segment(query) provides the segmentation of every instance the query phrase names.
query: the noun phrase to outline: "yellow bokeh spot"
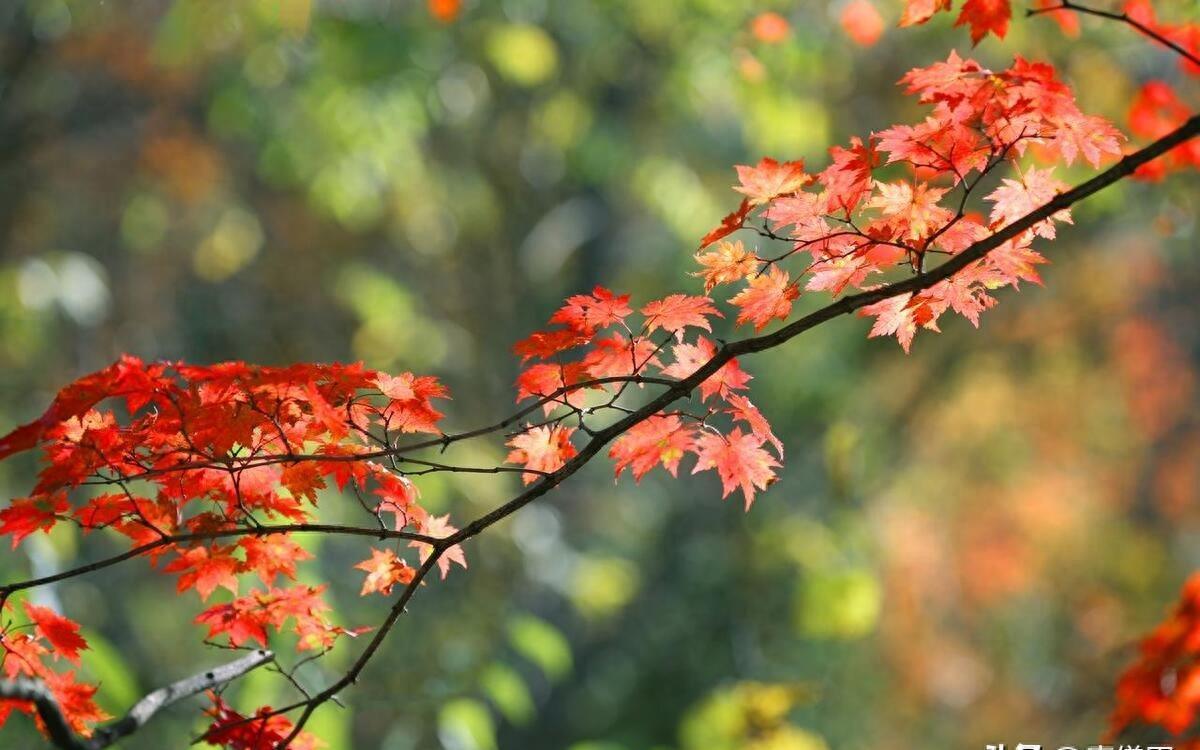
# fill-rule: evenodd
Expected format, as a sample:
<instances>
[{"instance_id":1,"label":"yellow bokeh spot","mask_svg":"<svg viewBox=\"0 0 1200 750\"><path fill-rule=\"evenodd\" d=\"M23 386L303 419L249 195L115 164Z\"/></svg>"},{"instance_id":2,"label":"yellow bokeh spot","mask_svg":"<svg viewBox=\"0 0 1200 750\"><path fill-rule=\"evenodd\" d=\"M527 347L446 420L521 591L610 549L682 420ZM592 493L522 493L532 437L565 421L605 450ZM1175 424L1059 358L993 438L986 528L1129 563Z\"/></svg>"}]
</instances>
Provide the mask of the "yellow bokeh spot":
<instances>
[{"instance_id":1,"label":"yellow bokeh spot","mask_svg":"<svg viewBox=\"0 0 1200 750\"><path fill-rule=\"evenodd\" d=\"M868 635L877 624L882 606L882 592L878 581L870 571L859 569L814 571L804 580L797 603L796 620L798 629L808 637L852 639Z\"/></svg>"},{"instance_id":2,"label":"yellow bokeh spot","mask_svg":"<svg viewBox=\"0 0 1200 750\"><path fill-rule=\"evenodd\" d=\"M571 599L583 615L594 618L601 618L614 614L627 605L636 593L640 585L640 578L637 568L627 560L613 557L593 557L582 560L576 568L571 589Z\"/></svg>"},{"instance_id":3,"label":"yellow bokeh spot","mask_svg":"<svg viewBox=\"0 0 1200 750\"><path fill-rule=\"evenodd\" d=\"M776 154L783 158L793 158L799 155L821 153L831 140L828 110L817 100L774 95L758 97L749 106L748 136L755 148L763 153Z\"/></svg>"},{"instance_id":4,"label":"yellow bokeh spot","mask_svg":"<svg viewBox=\"0 0 1200 750\"><path fill-rule=\"evenodd\" d=\"M558 65L558 53L555 43L547 33L539 27L527 24L512 24L498 27L490 33L487 43L487 54L496 70L508 80L521 86L533 86L545 82L556 72Z\"/></svg>"},{"instance_id":5,"label":"yellow bokeh spot","mask_svg":"<svg viewBox=\"0 0 1200 750\"><path fill-rule=\"evenodd\" d=\"M261 248L264 238L260 223L254 215L242 209L234 208L224 212L211 233L198 245L193 258L193 266L197 275L208 281L218 282L229 278L245 267L257 254Z\"/></svg>"},{"instance_id":6,"label":"yellow bokeh spot","mask_svg":"<svg viewBox=\"0 0 1200 750\"><path fill-rule=\"evenodd\" d=\"M571 92L562 91L556 93L537 109L534 114L534 123L537 131L561 149L566 149L578 143L590 127L593 119L592 111L584 100Z\"/></svg>"},{"instance_id":7,"label":"yellow bokeh spot","mask_svg":"<svg viewBox=\"0 0 1200 750\"><path fill-rule=\"evenodd\" d=\"M809 686L798 683L773 683L745 681L714 692L689 711L681 727L682 750L826 750L827 746L821 737L796 726L789 721L789 716L797 707L813 700L815 694Z\"/></svg>"}]
</instances>

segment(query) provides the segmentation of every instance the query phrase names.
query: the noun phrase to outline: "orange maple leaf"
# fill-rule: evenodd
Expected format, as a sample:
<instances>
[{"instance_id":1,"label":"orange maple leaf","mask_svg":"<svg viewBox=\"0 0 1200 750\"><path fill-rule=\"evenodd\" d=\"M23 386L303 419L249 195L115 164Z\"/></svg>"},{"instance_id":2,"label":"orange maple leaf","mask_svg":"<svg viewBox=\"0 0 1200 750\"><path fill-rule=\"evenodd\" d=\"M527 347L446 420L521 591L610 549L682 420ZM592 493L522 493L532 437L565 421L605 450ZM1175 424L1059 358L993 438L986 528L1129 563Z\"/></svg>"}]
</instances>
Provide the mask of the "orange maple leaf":
<instances>
[{"instance_id":1,"label":"orange maple leaf","mask_svg":"<svg viewBox=\"0 0 1200 750\"><path fill-rule=\"evenodd\" d=\"M755 166L739 165L735 167L740 183L733 189L747 196L752 205L761 205L778 196L794 193L810 182L812 178L804 172L804 161L790 161L781 163L769 157L765 157Z\"/></svg>"},{"instance_id":2,"label":"orange maple leaf","mask_svg":"<svg viewBox=\"0 0 1200 750\"><path fill-rule=\"evenodd\" d=\"M576 455L577 450L570 440L573 428L555 425L533 427L509 440L507 445L514 449L508 455L506 460L510 463L522 464L532 471L522 474L523 483L529 484L539 479L542 475L554 472L561 468L567 460Z\"/></svg>"},{"instance_id":3,"label":"orange maple leaf","mask_svg":"<svg viewBox=\"0 0 1200 750\"><path fill-rule=\"evenodd\" d=\"M726 497L734 490L740 488L743 494L747 511L752 505L756 491L764 489L777 479L773 469L780 466L779 462L762 448L763 441L752 434L743 433L741 428L735 428L726 436L704 432L697 441L698 462L692 473L715 468L721 480L723 491L722 497Z\"/></svg>"},{"instance_id":4,"label":"orange maple leaf","mask_svg":"<svg viewBox=\"0 0 1200 750\"><path fill-rule=\"evenodd\" d=\"M382 550L371 548L371 559L357 563L354 568L368 572L360 591L362 597L374 591L386 596L391 594L393 588L397 583L406 585L414 579L416 571L390 549Z\"/></svg>"},{"instance_id":5,"label":"orange maple leaf","mask_svg":"<svg viewBox=\"0 0 1200 750\"><path fill-rule=\"evenodd\" d=\"M695 257L699 264L705 267L704 271L696 272L692 275L704 277L706 293L719 284L729 283L753 274L757 268L760 261L755 254L744 247L740 240L735 242L723 241L713 250L706 253L698 253Z\"/></svg>"},{"instance_id":6,"label":"orange maple leaf","mask_svg":"<svg viewBox=\"0 0 1200 750\"><path fill-rule=\"evenodd\" d=\"M730 299L730 303L741 309L735 323L753 322L756 332L764 327L773 319L786 319L790 313L793 301L799 297L799 291L796 285L790 281L789 274L777 266L773 266L765 273L750 279L747 287Z\"/></svg>"},{"instance_id":7,"label":"orange maple leaf","mask_svg":"<svg viewBox=\"0 0 1200 750\"><path fill-rule=\"evenodd\" d=\"M694 429L683 424L681 418L675 415L654 415L630 429L616 440L609 452L609 456L616 462L615 473L618 477L628 466L637 482L653 468L660 464L673 476L677 475L679 462L687 451L691 450L695 442Z\"/></svg>"}]
</instances>

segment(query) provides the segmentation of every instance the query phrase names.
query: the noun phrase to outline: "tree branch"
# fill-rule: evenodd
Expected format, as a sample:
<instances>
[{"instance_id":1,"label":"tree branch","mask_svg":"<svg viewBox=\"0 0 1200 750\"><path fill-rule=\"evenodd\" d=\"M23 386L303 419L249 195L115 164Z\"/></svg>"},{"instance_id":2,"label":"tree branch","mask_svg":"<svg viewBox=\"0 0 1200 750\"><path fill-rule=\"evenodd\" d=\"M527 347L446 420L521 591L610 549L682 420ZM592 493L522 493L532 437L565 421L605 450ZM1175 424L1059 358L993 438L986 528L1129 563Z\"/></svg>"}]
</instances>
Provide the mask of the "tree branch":
<instances>
[{"instance_id":1,"label":"tree branch","mask_svg":"<svg viewBox=\"0 0 1200 750\"><path fill-rule=\"evenodd\" d=\"M245 528L168 537L120 555L43 579L0 586L0 599L15 591L101 568L175 542L223 536L311 531L389 537L416 538L431 545L432 549L357 659L341 677L318 693L287 706L254 716L251 721L303 709L290 734L279 745L277 750L290 746L315 710L355 682L384 641L428 574L448 549L475 536L549 492L588 463L606 444L676 401L686 397L733 358L774 348L825 322L898 295L923 291L945 280L1064 209L1133 174L1140 167L1200 134L1200 114L1170 133L1126 157L1102 173L1064 193L927 272L871 290L841 298L769 334L754 336L722 345L711 359L690 375L678 381L644 378L644 382L668 386L660 395L606 427L595 432L579 453L556 471L545 475L523 492L444 539L435 539L405 532L307 524ZM26 680L0 684L16 697L37 702L40 713L46 708L43 718L54 737L66 726L43 685ZM97 732L96 740L122 726L125 735L135 730L162 705L154 705L139 722L132 711L127 717ZM492 432L520 417L512 416L493 425L426 443L431 446ZM67 732L74 744L55 743L70 750L104 747L112 741L88 746ZM184 695L167 692L171 703ZM393 452L416 449L414 444ZM178 683L163 690L177 690ZM563 387L563 395L574 388Z\"/></svg>"},{"instance_id":2,"label":"tree branch","mask_svg":"<svg viewBox=\"0 0 1200 750\"><path fill-rule=\"evenodd\" d=\"M273 660L275 656L270 651L256 650L236 660L175 682L149 693L140 700L122 717L96 730L91 737L80 737L74 733L50 690L40 681L24 678L0 681L0 699L30 701L34 704L53 745L62 750L100 750L133 733L142 727L160 710L190 696L221 686Z\"/></svg>"},{"instance_id":3,"label":"tree branch","mask_svg":"<svg viewBox=\"0 0 1200 750\"><path fill-rule=\"evenodd\" d=\"M452 444L503 430L516 424L522 419L548 404L561 404L567 395L582 390L609 384L670 385L677 381L665 378L634 374L621 376L609 376L581 381L563 386L546 395L539 395L537 400L499 421L483 427L376 450L343 454L328 454L288 453L251 458L233 464L233 469L239 471L273 465L317 461L324 463L347 463L386 458L397 458L403 454L430 448L446 449ZM159 476L192 469L217 468L218 464L212 460L184 462L131 474L86 481L81 484L89 486L106 486L130 481L152 479ZM228 466L220 464L221 470L228 470Z\"/></svg>"},{"instance_id":4,"label":"tree branch","mask_svg":"<svg viewBox=\"0 0 1200 750\"><path fill-rule=\"evenodd\" d=\"M1200 115L1196 115L1172 132L1124 158L1102 173L1064 193L929 271L876 289L844 297L769 334L751 337L723 345L712 358L688 377L675 382L661 394L616 422L601 430L571 459L558 470L543 477L519 495L468 524L454 534L439 541L399 597L363 651L343 676L319 693L307 699L271 712L277 714L304 708L291 733L275 750L287 748L317 708L357 681L363 669L380 647L424 579L447 549L471 538L552 490L584 466L609 442L691 392L736 356L775 348L822 323L890 298L927 289L948 278L1062 210L1131 175L1140 167L1200 134Z\"/></svg>"},{"instance_id":5,"label":"tree branch","mask_svg":"<svg viewBox=\"0 0 1200 750\"><path fill-rule=\"evenodd\" d=\"M476 520L442 542L438 550L468 539L547 492L576 471L608 442L692 391L735 357L773 348L826 321L890 298L927 289L948 278L1060 211L1118 181L1133 174L1136 169L1200 134L1200 115L1196 115L1169 134L1121 160L1104 172L1064 193L927 272L872 290L845 297L799 319L772 333L732 342L722 346L712 358L687 378L680 380L647 404L601 431L571 460L556 472L542 479L512 500Z\"/></svg>"},{"instance_id":6,"label":"tree branch","mask_svg":"<svg viewBox=\"0 0 1200 750\"><path fill-rule=\"evenodd\" d=\"M1135 19L1125 12L1112 12L1080 5L1076 0L1061 0L1059 5L1040 8L1031 8L1026 10L1026 16L1030 17L1061 10L1077 12L1123 23L1129 26L1145 36L1177 53L1195 65L1200 66L1200 58L1179 44Z\"/></svg>"}]
</instances>

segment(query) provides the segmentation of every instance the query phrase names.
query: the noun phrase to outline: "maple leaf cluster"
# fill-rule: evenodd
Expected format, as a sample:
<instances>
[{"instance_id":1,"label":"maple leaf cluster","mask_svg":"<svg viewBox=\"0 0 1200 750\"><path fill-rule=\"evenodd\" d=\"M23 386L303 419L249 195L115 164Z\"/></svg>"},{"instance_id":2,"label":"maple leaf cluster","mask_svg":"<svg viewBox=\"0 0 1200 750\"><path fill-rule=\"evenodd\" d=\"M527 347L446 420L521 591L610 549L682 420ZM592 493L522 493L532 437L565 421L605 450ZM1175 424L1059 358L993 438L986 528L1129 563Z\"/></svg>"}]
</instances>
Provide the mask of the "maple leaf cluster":
<instances>
[{"instance_id":1,"label":"maple leaf cluster","mask_svg":"<svg viewBox=\"0 0 1200 750\"><path fill-rule=\"evenodd\" d=\"M1053 199L1066 186L1054 177L1054 165L1069 165L1081 158L1093 166L1120 153L1123 136L1106 120L1080 111L1069 88L1057 78L1052 66L1017 57L1011 68L997 73L952 52L946 61L910 71L899 83L933 111L920 124L895 126L830 150L831 164L818 174L809 174L801 161L779 162L767 157L754 166L737 166L739 182L734 189L745 196L741 206L703 239L697 259L707 289L745 279L745 287L729 301L740 310L736 321L761 328L774 319L786 319L801 290L840 294L847 289L875 289L882 275L905 264L920 273L929 254L953 256ZM980 313L996 304L992 291L1024 281L1040 282L1036 266L1046 261L1031 245L1036 238L1054 239L1056 222L1071 221L1065 209L1009 241L951 277L915 294L903 294L863 308L862 313L876 317L870 336L895 335L907 352L918 327L937 331L938 318L950 309L978 325ZM984 176L1006 165L1014 172L984 198L990 206L986 217L970 209L968 200ZM771 258L727 237L745 227L765 238L789 243L791 248ZM809 259L794 279L782 264L801 254ZM1047 165L1022 167L1019 161L1028 151ZM897 176L895 165L907 165L908 176Z\"/></svg>"},{"instance_id":2,"label":"maple leaf cluster","mask_svg":"<svg viewBox=\"0 0 1200 750\"><path fill-rule=\"evenodd\" d=\"M80 652L88 648L87 642L80 634L80 626L50 609L25 602L23 609L28 620L27 627L20 627L8 620L0 632L0 671L6 680L24 677L40 680L50 691L70 727L82 736L89 737L95 723L110 718L93 700L98 687L77 681L75 670L58 670L53 665L61 660L77 667L80 663ZM33 716L40 730L45 729L32 701L0 700L0 726L15 711ZM13 611L11 603L6 602L0 613Z\"/></svg>"},{"instance_id":3,"label":"maple leaf cluster","mask_svg":"<svg viewBox=\"0 0 1200 750\"><path fill-rule=\"evenodd\" d=\"M705 294L671 294L633 309L629 297L601 287L569 298L542 329L514 345L523 365L515 385L519 414L493 427L453 436L443 434L437 402L449 396L437 378L406 373L394 376L353 364L259 367L237 362L205 366L123 359L62 389L42 417L0 438L0 459L38 447L46 462L31 493L0 510L0 530L13 544L67 522L87 532L106 529L129 543L129 556L144 557L207 603L194 622L228 647L271 646L285 632L297 651L324 653L343 637L364 632L335 625L322 587L297 584L297 564L311 557L290 532L339 529L316 523L323 490L351 494L375 523L369 536L390 541L353 567L365 574L359 594L410 594L435 561L443 577L466 560L457 543L488 524L458 529L422 508L414 475L469 469L413 457L542 414L507 436L507 468L538 492L551 487L608 442L617 477L628 470L637 482L659 466L673 477L687 458L694 473L715 470L725 497L740 490L746 507L775 480L785 449L746 392L751 376L715 342L714 322L726 316L708 294L720 285L741 284L728 300L733 325L767 326L788 319L801 293L875 289L899 267L923 274L929 254L953 257L1049 203L1065 188L1053 171L1082 159L1094 167L1121 154L1123 136L1107 120L1083 113L1051 65L1018 58L1008 70L994 71L952 52L945 61L910 71L899 83L930 111L921 123L894 126L830 150L830 165L810 174L802 162L772 160L736 167L741 205L704 238L696 255ZM861 308L875 319L870 336L894 335L907 352L918 328L936 330L942 314L952 310L977 325L997 289L1039 280L1036 241L1051 240L1070 215L1064 207L938 283ZM1179 732L1192 723L1200 700L1200 577L1189 583L1177 612L1143 643L1141 659L1122 678L1113 732L1137 721ZM25 622L0 629L0 666L7 678L32 677L46 683L73 729L86 737L105 716L93 701L95 689L58 664L77 666L87 644L72 619L24 601ZM321 744L268 707L245 717L215 696L206 740L232 748L271 748L286 741L306 750ZM1131 129L1138 137L1161 138L1189 117L1188 108L1165 82L1145 84L1130 110ZM1195 76L1200 23L1162 24L1146 0L1127 0L1124 19L1185 50L1184 69ZM969 26L973 40L1005 35L1012 12L1009 0L964 0L956 24ZM699 391L687 407L637 412L623 404L631 386ZM1138 171L1146 179L1200 164L1200 145L1187 142ZM877 39L879 22L869 3L851 3L848 24L866 45ZM952 7L952 0L907 0L901 25L919 24ZM764 43L785 39L790 27L777 14L761 14L753 31ZM744 229L787 248L773 257L730 237ZM1050 0L1038 3L1069 33L1078 23L1074 13ZM0 701L0 726L14 712L35 713L29 702ZM0 588L0 610L15 611L10 596L36 582ZM429 3L431 12L450 21L461 3ZM974 206L985 176L1009 169Z\"/></svg>"},{"instance_id":4,"label":"maple leaf cluster","mask_svg":"<svg viewBox=\"0 0 1200 750\"><path fill-rule=\"evenodd\" d=\"M977 44L989 33L1001 38L1005 37L1013 13L1012 0L963 0L954 26L968 26L973 42ZM1194 53L1200 52L1200 25L1189 23L1173 25L1159 24L1156 20L1151 0L1125 0L1119 15L1106 8L1102 9L1108 18L1121 15L1159 33ZM1029 13L1046 14L1069 36L1079 35L1079 9L1059 0L1033 0ZM899 26L910 26L924 24L941 12L951 11L955 0L906 0ZM1185 63L1194 68L1195 64Z\"/></svg>"},{"instance_id":5,"label":"maple leaf cluster","mask_svg":"<svg viewBox=\"0 0 1200 750\"><path fill-rule=\"evenodd\" d=\"M1184 586L1181 597L1172 614L1140 643L1138 659L1119 677L1116 693L1117 702L1110 718L1109 739L1114 739L1134 723L1160 726L1172 735L1179 735L1192 726L1200 709L1200 574L1194 574ZM1193 740L1186 747L1197 747Z\"/></svg>"},{"instance_id":6,"label":"maple leaf cluster","mask_svg":"<svg viewBox=\"0 0 1200 750\"><path fill-rule=\"evenodd\" d=\"M296 564L312 557L289 533L271 533L266 523L282 529L315 522L319 493L331 485L355 494L382 530L406 530L421 536L408 542L423 563L433 546L422 538L442 539L456 531L445 516L431 516L420 506L418 488L404 472L375 460L396 450L399 438L417 433L441 436L441 414L432 402L449 396L437 379L405 373L394 377L356 365L299 365L277 369L232 362L204 367L181 364L150 364L126 356L108 368L82 378L62 390L42 417L0 439L0 458L39 446L47 460L32 493L0 510L0 534L9 536L14 547L31 534L50 531L59 523L72 523L86 533L106 529L126 538L133 551L177 576L178 591L193 590L205 601L222 589L232 598L202 610L195 619L211 639L223 637L235 648L251 642L267 648L272 633L291 632L297 651L327 651L341 636L361 633L334 625L323 595L325 588L294 584ZM74 621L26 603L32 631L7 630L2 639L5 674L37 676L50 687L74 727L82 733L103 716L90 700L95 688L76 684L72 673L57 673L45 666L44 656L78 663L78 651L86 646ZM390 593L394 584L411 582L415 571L396 550L376 550L357 567L368 574L360 593ZM447 549L438 561L444 577L451 562L467 565L458 546ZM0 724L13 709L30 710L26 704L0 703ZM82 492L96 484L100 492Z\"/></svg>"},{"instance_id":7,"label":"maple leaf cluster","mask_svg":"<svg viewBox=\"0 0 1200 750\"><path fill-rule=\"evenodd\" d=\"M964 0L954 26L968 25L973 43L977 43L990 32L1003 39L1007 31L1012 15L1011 0ZM904 9L900 22L900 26L923 25L938 13L952 10L952 0L906 0Z\"/></svg>"},{"instance_id":8,"label":"maple leaf cluster","mask_svg":"<svg viewBox=\"0 0 1200 750\"><path fill-rule=\"evenodd\" d=\"M587 416L610 409L621 411L618 401L630 384L665 383L687 378L715 357L717 346L704 333L712 334L712 319L724 317L707 296L673 294L640 307L641 324L635 325L628 297L597 286L590 295L573 295L549 320L559 326L534 333L514 346L526 365L517 379L517 402L535 397L550 421L530 426L510 439L508 461L524 466L526 484L564 467L579 451L572 438L585 425ZM609 452L619 476L627 467L637 481L658 465L676 477L681 460L690 453L697 459L692 473L716 469L725 497L740 488L748 509L757 493L774 481L784 451L763 416L744 394L751 378L734 358L719 367L699 384L701 412L660 412L632 426L615 440ZM572 416L579 421L580 429L564 424ZM589 401L588 391L600 395L596 403ZM774 315L773 311L755 311L755 315ZM763 447L770 442L776 455Z\"/></svg>"},{"instance_id":9,"label":"maple leaf cluster","mask_svg":"<svg viewBox=\"0 0 1200 750\"><path fill-rule=\"evenodd\" d=\"M1150 80L1143 84L1130 106L1128 116L1130 129L1133 134L1143 139L1156 139L1177 128L1191 116L1191 110L1167 82L1160 80ZM1190 53L1191 59L1181 55L1179 61L1180 68L1191 77L1200 76L1200 65L1194 61L1200 57L1200 21L1168 23L1159 20L1149 0L1128 0L1124 7L1125 15L1145 28L1149 29ZM1137 175L1147 180L1160 180L1171 171L1200 168L1200 146L1194 139L1173 149L1165 155L1139 168Z\"/></svg>"},{"instance_id":10,"label":"maple leaf cluster","mask_svg":"<svg viewBox=\"0 0 1200 750\"><path fill-rule=\"evenodd\" d=\"M1102 9L1106 18L1125 20L1143 33L1149 32L1178 47L1180 68L1188 75L1200 76L1200 21L1167 22L1160 20L1151 0L1124 0L1118 12ZM1143 85L1129 109L1129 128L1134 135L1150 140L1159 138L1178 127L1190 116L1190 109L1165 81L1151 80ZM977 44L989 33L1004 38L1012 15L1012 0L964 0L954 25L968 25L972 39ZM1160 180L1170 171L1186 168L1200 168L1200 146L1191 141L1175 148L1168 154L1140 167L1136 174L1143 179ZM1077 36L1080 28L1079 16L1083 11L1066 6L1059 0L1035 0L1030 11L1048 15L1068 35ZM906 0L900 26L923 25L940 12L952 10L952 0Z\"/></svg>"},{"instance_id":11,"label":"maple leaf cluster","mask_svg":"<svg viewBox=\"0 0 1200 750\"><path fill-rule=\"evenodd\" d=\"M218 696L213 695L214 705L207 711L214 721L202 739L209 743L223 746L232 750L272 750L280 746L293 733L294 725L286 716L271 712L270 707L263 707L253 716L247 717L234 710ZM318 750L328 745L308 732L299 732L291 741L289 746L295 750Z\"/></svg>"}]
</instances>

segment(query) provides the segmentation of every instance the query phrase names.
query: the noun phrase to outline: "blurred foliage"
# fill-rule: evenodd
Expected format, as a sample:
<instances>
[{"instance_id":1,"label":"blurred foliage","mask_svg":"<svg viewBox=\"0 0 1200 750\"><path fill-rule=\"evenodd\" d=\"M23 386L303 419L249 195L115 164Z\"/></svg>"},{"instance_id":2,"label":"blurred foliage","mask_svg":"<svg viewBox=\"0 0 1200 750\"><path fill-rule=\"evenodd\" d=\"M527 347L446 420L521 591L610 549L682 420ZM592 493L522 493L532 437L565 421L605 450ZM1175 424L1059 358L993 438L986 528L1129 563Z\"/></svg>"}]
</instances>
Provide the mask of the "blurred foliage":
<instances>
[{"instance_id":1,"label":"blurred foliage","mask_svg":"<svg viewBox=\"0 0 1200 750\"><path fill-rule=\"evenodd\" d=\"M916 30L894 30L899 4L876 0L889 26L876 46L860 49L838 27L843 1L479 0L434 15L417 0L16 0L0 9L0 429L32 418L61 384L128 351L148 358L365 361L374 368L434 371L454 388L453 424L471 427L506 413L516 363L507 349L566 295L599 283L645 296L695 289L689 253L699 236L733 205L731 166L768 154L823 164L825 147L915 116L893 81L968 41L946 18ZM1195 181L1118 186L1077 209L1077 227L1054 245L1046 286L1010 296L977 333L958 322L905 358L892 343L866 342L863 324L839 321L744 364L756 376L756 398L789 448L785 477L745 516L708 482L613 482L600 466L470 546L471 569L425 590L343 708L322 708L312 726L337 748L795 750L974 746L1027 740L1081 745L1097 738L1116 671L1198 559L1200 452L1194 375L1198 353ZM101 702L115 712L146 690L223 658L179 649L178 633L195 630L171 583L130 565L36 592L92 627L88 676L102 681ZM1088 108L1121 121L1131 92L1146 76L1175 77L1173 62L1124 30L1088 22L1082 39L1065 41L1051 24L1017 19L1006 43L988 40L972 53L995 65L1016 53L1055 61ZM66 526L0 559L3 578L45 573L115 548L103 534L81 539ZM332 585L345 624L373 623L380 602L359 599L355 544L305 539L322 553L306 579ZM462 520L503 501L516 486L494 477L455 475L423 483L426 506ZM171 746L198 726L195 711L173 711L125 744L132 749ZM291 686L262 670L229 691L240 708L294 699ZM0 464L0 493L13 498L29 487L36 463L28 458ZM353 656L353 643L299 673L317 687ZM778 44L754 37L751 18L770 10L791 23ZM478 445L479 463L498 460L500 445ZM345 511L333 497L322 505L334 521Z\"/></svg>"}]
</instances>

